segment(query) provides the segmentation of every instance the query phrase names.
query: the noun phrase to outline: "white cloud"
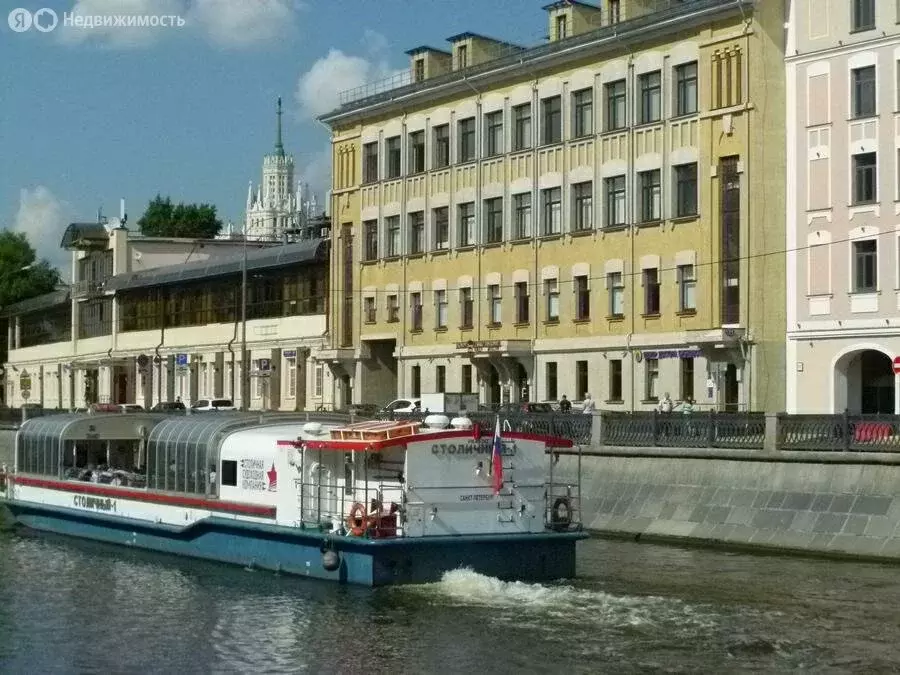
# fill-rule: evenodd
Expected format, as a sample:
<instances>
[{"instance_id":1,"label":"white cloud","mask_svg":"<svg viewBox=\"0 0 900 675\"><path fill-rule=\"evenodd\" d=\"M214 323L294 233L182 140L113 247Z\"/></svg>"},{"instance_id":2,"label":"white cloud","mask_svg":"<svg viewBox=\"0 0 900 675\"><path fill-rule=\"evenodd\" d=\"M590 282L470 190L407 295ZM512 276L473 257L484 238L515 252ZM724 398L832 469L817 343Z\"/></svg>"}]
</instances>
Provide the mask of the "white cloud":
<instances>
[{"instance_id":1,"label":"white cloud","mask_svg":"<svg viewBox=\"0 0 900 675\"><path fill-rule=\"evenodd\" d=\"M311 191L315 196L320 210L324 210L328 191L331 187L331 150L330 145L320 152L304 155L298 163L298 179L308 184Z\"/></svg>"},{"instance_id":2,"label":"white cloud","mask_svg":"<svg viewBox=\"0 0 900 675\"><path fill-rule=\"evenodd\" d=\"M244 47L263 42L273 40L284 34L293 26L295 10L298 9L297 3L287 0L194 0L186 18L190 25L201 30L215 43L228 47Z\"/></svg>"},{"instance_id":3,"label":"white cloud","mask_svg":"<svg viewBox=\"0 0 900 675\"><path fill-rule=\"evenodd\" d=\"M70 254L59 247L63 234L71 219L71 208L64 202L60 200L45 186L38 186L31 190L24 188L20 190L19 207L14 217L12 230L26 234L30 243L35 249L39 258L45 258L55 266L64 269L68 267L70 262Z\"/></svg>"}]
</instances>

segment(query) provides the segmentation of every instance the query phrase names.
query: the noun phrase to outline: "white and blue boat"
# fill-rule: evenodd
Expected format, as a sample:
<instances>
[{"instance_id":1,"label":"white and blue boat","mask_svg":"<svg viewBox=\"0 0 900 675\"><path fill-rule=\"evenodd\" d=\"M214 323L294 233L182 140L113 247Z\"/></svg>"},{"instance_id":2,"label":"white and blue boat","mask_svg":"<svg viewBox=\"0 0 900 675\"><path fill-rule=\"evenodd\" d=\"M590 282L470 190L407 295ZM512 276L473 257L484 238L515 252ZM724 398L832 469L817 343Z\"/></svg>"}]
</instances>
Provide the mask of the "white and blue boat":
<instances>
[{"instance_id":1,"label":"white and blue boat","mask_svg":"<svg viewBox=\"0 0 900 675\"><path fill-rule=\"evenodd\" d=\"M26 528L175 554L365 586L436 581L446 572L461 567L506 580L543 581L575 576L577 542L586 537L580 522L580 480L560 485L553 480L556 450L573 447L570 441L527 433L482 431L466 417L429 416L423 425L416 422L331 422L300 417L221 412L166 417L147 413L49 416L26 421L16 435L15 467L0 475L0 503Z\"/></svg>"}]
</instances>

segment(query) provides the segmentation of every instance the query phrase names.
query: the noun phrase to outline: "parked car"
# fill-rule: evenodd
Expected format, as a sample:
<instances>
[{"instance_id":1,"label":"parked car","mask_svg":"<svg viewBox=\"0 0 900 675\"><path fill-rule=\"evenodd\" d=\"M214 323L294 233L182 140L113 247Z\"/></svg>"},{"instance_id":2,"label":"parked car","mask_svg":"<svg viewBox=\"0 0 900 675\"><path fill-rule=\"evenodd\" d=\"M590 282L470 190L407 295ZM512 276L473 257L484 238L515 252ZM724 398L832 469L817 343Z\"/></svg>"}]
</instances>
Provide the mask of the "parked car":
<instances>
[{"instance_id":1,"label":"parked car","mask_svg":"<svg viewBox=\"0 0 900 675\"><path fill-rule=\"evenodd\" d=\"M380 412L385 413L409 413L418 412L420 409L420 399L396 399L381 408Z\"/></svg>"},{"instance_id":2,"label":"parked car","mask_svg":"<svg viewBox=\"0 0 900 675\"><path fill-rule=\"evenodd\" d=\"M154 412L166 412L183 411L186 409L184 403L180 401L167 401L163 402L162 401L156 403L150 410Z\"/></svg>"},{"instance_id":3,"label":"parked car","mask_svg":"<svg viewBox=\"0 0 900 675\"><path fill-rule=\"evenodd\" d=\"M191 405L191 411L232 411L236 410L232 400L228 399L199 399Z\"/></svg>"},{"instance_id":4,"label":"parked car","mask_svg":"<svg viewBox=\"0 0 900 675\"><path fill-rule=\"evenodd\" d=\"M374 417L379 411L378 405L372 404L366 404L360 403L358 404L351 404L337 411L346 414L352 414L361 417Z\"/></svg>"},{"instance_id":5,"label":"parked car","mask_svg":"<svg viewBox=\"0 0 900 675\"><path fill-rule=\"evenodd\" d=\"M121 412L126 413L142 412L144 409L142 405L130 403L128 404L119 404L118 406Z\"/></svg>"},{"instance_id":6,"label":"parked car","mask_svg":"<svg viewBox=\"0 0 900 675\"><path fill-rule=\"evenodd\" d=\"M554 408L550 403L526 402L520 402L516 403L509 403L501 405L498 410L499 413L550 413L554 412Z\"/></svg>"}]
</instances>

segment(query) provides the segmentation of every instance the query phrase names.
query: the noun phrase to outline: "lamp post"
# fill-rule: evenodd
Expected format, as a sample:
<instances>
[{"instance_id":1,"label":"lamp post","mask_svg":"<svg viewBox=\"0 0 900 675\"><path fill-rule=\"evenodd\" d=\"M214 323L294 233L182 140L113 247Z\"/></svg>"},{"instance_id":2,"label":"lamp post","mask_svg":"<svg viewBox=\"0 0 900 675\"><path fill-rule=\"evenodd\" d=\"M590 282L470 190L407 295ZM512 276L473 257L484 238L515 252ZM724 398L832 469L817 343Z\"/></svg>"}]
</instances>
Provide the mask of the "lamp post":
<instances>
[{"instance_id":1,"label":"lamp post","mask_svg":"<svg viewBox=\"0 0 900 675\"><path fill-rule=\"evenodd\" d=\"M241 374L240 383L241 403L240 408L243 412L249 410L248 400L249 394L249 377L246 334L247 318L247 235L245 226L243 241L241 295Z\"/></svg>"}]
</instances>

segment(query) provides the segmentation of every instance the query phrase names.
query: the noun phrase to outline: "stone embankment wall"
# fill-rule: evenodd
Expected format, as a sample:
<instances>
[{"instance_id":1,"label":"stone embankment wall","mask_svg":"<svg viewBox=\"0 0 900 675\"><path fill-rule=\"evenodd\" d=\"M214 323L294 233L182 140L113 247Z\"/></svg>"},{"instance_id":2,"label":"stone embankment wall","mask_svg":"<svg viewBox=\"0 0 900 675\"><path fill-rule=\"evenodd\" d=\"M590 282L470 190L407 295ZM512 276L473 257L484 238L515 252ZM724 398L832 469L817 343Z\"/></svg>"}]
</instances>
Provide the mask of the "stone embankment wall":
<instances>
[{"instance_id":1,"label":"stone embankment wall","mask_svg":"<svg viewBox=\"0 0 900 675\"><path fill-rule=\"evenodd\" d=\"M758 547L823 554L900 559L900 456L870 453L818 453L667 449L605 448L597 454L582 457L582 510L585 527L597 533L662 540L682 539L700 543ZM571 478L576 474L577 457L562 455L555 469L556 479Z\"/></svg>"}]
</instances>

